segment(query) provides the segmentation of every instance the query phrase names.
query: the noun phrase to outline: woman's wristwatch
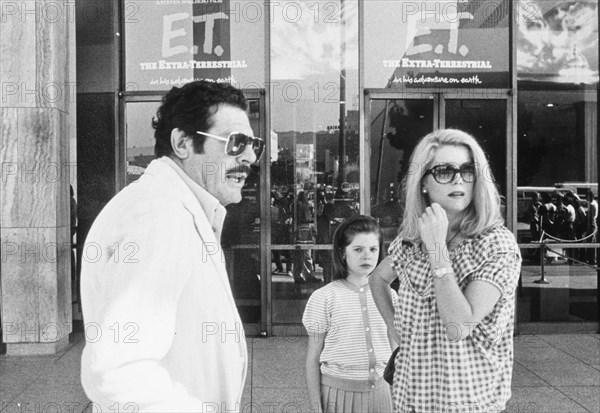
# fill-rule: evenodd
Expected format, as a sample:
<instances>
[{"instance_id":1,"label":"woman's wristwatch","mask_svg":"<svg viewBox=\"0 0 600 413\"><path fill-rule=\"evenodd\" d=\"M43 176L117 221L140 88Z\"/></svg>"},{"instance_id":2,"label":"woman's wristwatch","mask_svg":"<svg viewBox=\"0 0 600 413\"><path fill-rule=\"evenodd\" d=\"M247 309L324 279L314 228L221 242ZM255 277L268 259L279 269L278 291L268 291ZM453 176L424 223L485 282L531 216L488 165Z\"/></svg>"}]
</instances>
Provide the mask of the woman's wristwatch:
<instances>
[{"instance_id":1,"label":"woman's wristwatch","mask_svg":"<svg viewBox=\"0 0 600 413\"><path fill-rule=\"evenodd\" d=\"M450 267L443 267L441 268L438 266L433 269L433 277L437 279L441 279L442 278L446 275L452 273L454 273L454 270Z\"/></svg>"}]
</instances>

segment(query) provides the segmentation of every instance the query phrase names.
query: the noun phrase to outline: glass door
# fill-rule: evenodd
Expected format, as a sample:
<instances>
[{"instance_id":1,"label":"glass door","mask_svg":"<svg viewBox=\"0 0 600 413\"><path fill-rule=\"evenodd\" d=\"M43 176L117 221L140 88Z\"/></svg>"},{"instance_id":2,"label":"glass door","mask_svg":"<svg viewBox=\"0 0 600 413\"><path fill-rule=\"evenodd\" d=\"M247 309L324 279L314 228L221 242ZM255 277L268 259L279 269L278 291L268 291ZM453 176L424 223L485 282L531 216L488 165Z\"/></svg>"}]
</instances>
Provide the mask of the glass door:
<instances>
[{"instance_id":1,"label":"glass door","mask_svg":"<svg viewBox=\"0 0 600 413\"><path fill-rule=\"evenodd\" d=\"M264 178L263 174L265 161L264 155L258 165L252 165L252 174L248 177L242 190L242 202L235 204L231 204L226 207L227 213L222 232L221 242L225 255L227 270L234 298L247 335L257 335L262 331L263 307L264 300L262 291L265 282L262 269L264 237L261 223L265 221L265 209ZM244 90L244 94L248 102L248 115L254 135L265 138L264 113L265 115L264 94L257 90Z\"/></svg>"},{"instance_id":2,"label":"glass door","mask_svg":"<svg viewBox=\"0 0 600 413\"><path fill-rule=\"evenodd\" d=\"M490 159L491 173L497 184L503 200L503 215L510 222L507 215L507 198L512 194L506 189L512 169L506 167L511 152L507 143L508 131L509 103L506 92L493 90L477 91L458 90L417 94L397 93L386 91L371 92L366 105L367 111L365 118L368 122L367 147L371 150L367 152L368 172L367 184L370 196L368 213L378 220L384 231L385 243L389 244L397 235L402 216L403 195L402 182L405 176L411 172L409 162L413 150L417 143L423 136L437 128L456 128L468 132L477 138Z\"/></svg>"},{"instance_id":3,"label":"glass door","mask_svg":"<svg viewBox=\"0 0 600 413\"><path fill-rule=\"evenodd\" d=\"M291 132L280 132L271 142L277 149L271 151L270 222L270 254L267 271L270 276L270 304L272 325L268 326L274 335L293 335L301 333L301 319L307 301L314 290L332 281L332 235L338 225L346 218L359 213L358 127L349 127L342 130L338 128L307 133Z\"/></svg>"},{"instance_id":4,"label":"glass door","mask_svg":"<svg viewBox=\"0 0 600 413\"><path fill-rule=\"evenodd\" d=\"M518 293L518 310L517 319L521 331L525 333L551 332L598 331L598 281L600 277L597 254L597 213L598 177L597 142L597 91L578 87L540 90L536 85L535 89L520 88L517 108L518 114L517 134L518 138L517 236L523 259L521 284Z\"/></svg>"},{"instance_id":5,"label":"glass door","mask_svg":"<svg viewBox=\"0 0 600 413\"><path fill-rule=\"evenodd\" d=\"M410 172L409 159L418 140L438 126L438 96L433 94L395 94L391 96L384 93L380 95L371 92L367 105L368 109L365 119L368 123L367 157L369 176L367 180L370 210L366 212L376 218L383 230L385 248L396 237L402 217L402 209L404 192L401 187L402 180Z\"/></svg>"},{"instance_id":6,"label":"glass door","mask_svg":"<svg viewBox=\"0 0 600 413\"><path fill-rule=\"evenodd\" d=\"M146 168L155 157L154 152L155 139L151 121L160 105L162 95L156 95L148 99L146 96L144 100L133 99L131 98L124 104L125 130L124 155L120 157L122 166L119 175L119 190L140 178Z\"/></svg>"},{"instance_id":7,"label":"glass door","mask_svg":"<svg viewBox=\"0 0 600 413\"><path fill-rule=\"evenodd\" d=\"M261 224L264 220L267 212L260 206L264 204L263 189L265 156L258 165L252 165L253 172L246 181L245 185L242 189L242 199L240 203L226 206L227 213L222 232L221 243L224 251L229 279L238 310L248 334L257 335L261 329L263 294L261 262L265 243L261 229ZM161 103L162 94L126 96L123 107L124 131L125 138L120 147L121 168L119 168L120 182L120 189L136 180L144 173L145 169L154 158L154 131L151 125L151 120ZM249 106L248 114L251 126L255 135L265 137L265 115L264 93L259 90L243 90Z\"/></svg>"},{"instance_id":8,"label":"glass door","mask_svg":"<svg viewBox=\"0 0 600 413\"><path fill-rule=\"evenodd\" d=\"M267 293L266 334L291 335L304 333L301 320L309 296L332 279L332 262L331 245L332 235L339 223L347 217L358 213L362 166L359 162L362 144L359 131L360 110L359 85L359 1L336 0L325 2L296 2L285 0L280 4L285 11L288 5L301 12L292 20L283 13L272 13L270 25L269 126L271 130L270 162L267 173L271 198L269 220L265 225L269 248L264 274L268 278ZM318 15L333 17L324 19L314 18Z\"/></svg>"},{"instance_id":9,"label":"glass door","mask_svg":"<svg viewBox=\"0 0 600 413\"><path fill-rule=\"evenodd\" d=\"M485 179L494 179L501 196L501 206L503 215L508 227L512 227L511 220L507 215L507 206L512 204L512 191L507 190L508 174L514 173L513 168L507 168L507 156L512 156L512 152L507 144L509 121L508 123L509 103L506 92L488 90L483 93L461 91L456 93L444 93L441 98L441 113L440 127L462 129L475 137L487 155L490 163L490 170Z\"/></svg>"}]
</instances>

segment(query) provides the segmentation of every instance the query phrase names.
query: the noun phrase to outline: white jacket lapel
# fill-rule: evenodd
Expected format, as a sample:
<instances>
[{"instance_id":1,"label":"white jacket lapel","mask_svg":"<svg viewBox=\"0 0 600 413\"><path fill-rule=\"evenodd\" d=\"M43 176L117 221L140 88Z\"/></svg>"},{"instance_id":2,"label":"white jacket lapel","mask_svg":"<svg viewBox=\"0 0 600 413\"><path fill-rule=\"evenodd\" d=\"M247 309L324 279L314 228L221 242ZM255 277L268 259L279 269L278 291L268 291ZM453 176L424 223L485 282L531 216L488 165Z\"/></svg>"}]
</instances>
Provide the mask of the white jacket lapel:
<instances>
[{"instance_id":1,"label":"white jacket lapel","mask_svg":"<svg viewBox=\"0 0 600 413\"><path fill-rule=\"evenodd\" d=\"M231 291L225 265L224 254L220 243L216 236L198 199L187 185L172 167L165 162L158 160L153 160L146 169L145 173L157 179L165 190L170 192L182 202L184 206L192 215L197 232L203 243L203 251L199 251L202 255L203 260L207 258L211 260L217 272L219 277L226 285L228 291Z\"/></svg>"}]
</instances>

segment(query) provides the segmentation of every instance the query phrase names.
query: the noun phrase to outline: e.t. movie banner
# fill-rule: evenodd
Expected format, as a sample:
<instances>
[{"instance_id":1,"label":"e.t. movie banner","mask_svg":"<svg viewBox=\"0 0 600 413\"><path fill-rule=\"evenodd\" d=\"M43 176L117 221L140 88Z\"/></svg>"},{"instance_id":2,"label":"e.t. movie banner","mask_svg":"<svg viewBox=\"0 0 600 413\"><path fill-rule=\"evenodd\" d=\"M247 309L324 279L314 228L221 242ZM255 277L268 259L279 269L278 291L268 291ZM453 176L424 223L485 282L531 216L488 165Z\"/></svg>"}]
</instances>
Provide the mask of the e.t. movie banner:
<instances>
[{"instance_id":1,"label":"e.t. movie banner","mask_svg":"<svg viewBox=\"0 0 600 413\"><path fill-rule=\"evenodd\" d=\"M488 1L454 0L426 1L382 0L364 3L365 17L365 71L367 87L378 88L477 87L509 87L509 24L510 12L509 1Z\"/></svg>"},{"instance_id":2,"label":"e.t. movie banner","mask_svg":"<svg viewBox=\"0 0 600 413\"><path fill-rule=\"evenodd\" d=\"M259 87L259 82L264 82L264 5L262 1L218 0L127 0L124 6L126 83L136 90L166 90L194 80L203 79L234 84L240 87Z\"/></svg>"}]
</instances>

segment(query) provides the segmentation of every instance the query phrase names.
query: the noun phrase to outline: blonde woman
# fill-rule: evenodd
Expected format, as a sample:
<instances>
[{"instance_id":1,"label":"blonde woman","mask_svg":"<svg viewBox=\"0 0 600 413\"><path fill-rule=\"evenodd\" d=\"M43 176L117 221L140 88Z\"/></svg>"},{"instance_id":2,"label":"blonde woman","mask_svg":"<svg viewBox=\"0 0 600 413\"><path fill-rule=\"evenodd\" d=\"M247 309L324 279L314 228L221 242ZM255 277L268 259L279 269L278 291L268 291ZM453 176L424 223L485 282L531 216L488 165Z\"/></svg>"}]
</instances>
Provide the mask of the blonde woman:
<instances>
[{"instance_id":1,"label":"blonde woman","mask_svg":"<svg viewBox=\"0 0 600 413\"><path fill-rule=\"evenodd\" d=\"M389 329L399 344L399 352L395 359L393 394L394 412L462 411L475 412L498 412L504 410L509 399L513 359L513 323L515 291L520 272L521 256L513 234L504 226L500 210L500 200L484 151L472 136L460 130L447 129L433 132L420 140L411 157L412 173L406 179L406 205L399 234L389 248L389 254L371 275L370 282L376 304ZM398 300L395 309L388 286L395 278L399 278Z\"/></svg>"}]
</instances>

